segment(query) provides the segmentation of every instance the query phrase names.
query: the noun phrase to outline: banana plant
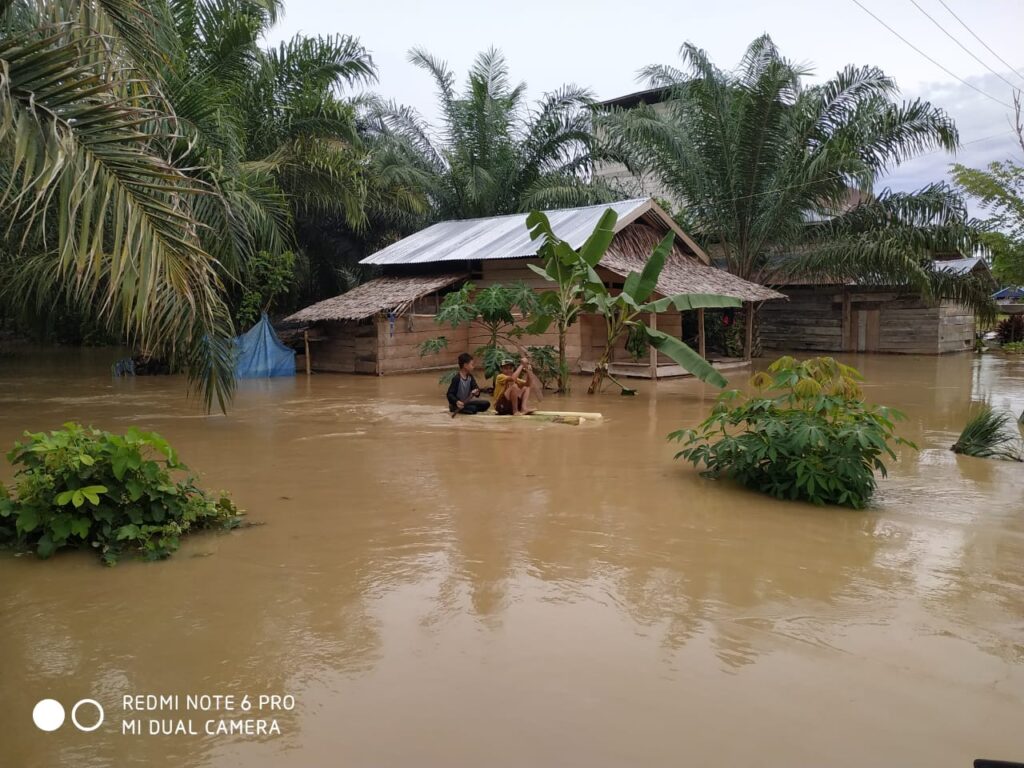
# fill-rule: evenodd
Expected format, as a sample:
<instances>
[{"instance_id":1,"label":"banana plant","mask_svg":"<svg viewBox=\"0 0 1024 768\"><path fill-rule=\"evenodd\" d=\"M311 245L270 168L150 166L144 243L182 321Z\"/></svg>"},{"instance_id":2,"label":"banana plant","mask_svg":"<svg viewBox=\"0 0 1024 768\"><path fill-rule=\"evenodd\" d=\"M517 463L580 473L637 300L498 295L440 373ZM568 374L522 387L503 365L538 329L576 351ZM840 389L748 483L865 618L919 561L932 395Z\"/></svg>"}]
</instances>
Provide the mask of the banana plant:
<instances>
[{"instance_id":1,"label":"banana plant","mask_svg":"<svg viewBox=\"0 0 1024 768\"><path fill-rule=\"evenodd\" d=\"M594 231L578 251L554 234L547 216L542 211L533 211L527 218L527 226L530 230L531 240L544 239L537 255L544 261L543 268L529 263L529 268L545 279L556 284L556 288L539 295L533 320L526 330L530 334L544 334L554 322L558 336L558 392L569 393L570 381L566 350L567 331L577 320L583 308L584 288L588 280L601 281L594 271L615 236L616 212L610 208L603 215Z\"/></svg>"},{"instance_id":2,"label":"banana plant","mask_svg":"<svg viewBox=\"0 0 1024 768\"><path fill-rule=\"evenodd\" d=\"M560 378L568 379L565 358L565 333L584 311L596 313L604 319L606 327L606 343L588 390L588 395L598 392L608 372L612 352L620 338L631 328L641 329L654 348L703 381L722 387L727 383L723 376L695 351L678 339L646 325L640 317L674 308L680 312L703 308L740 307L742 302L733 298L715 294L674 294L652 301L658 281L674 242L674 233L668 233L651 254L641 272L630 272L620 292L613 295L595 270L615 236L616 213L609 208L581 248L576 250L555 235L548 219L542 212L534 211L526 218L532 239L545 239L537 254L544 260L544 268L530 265L532 270L557 285L556 289L541 295L539 312L528 333L543 333L553 321L559 329L559 352Z\"/></svg>"}]
</instances>

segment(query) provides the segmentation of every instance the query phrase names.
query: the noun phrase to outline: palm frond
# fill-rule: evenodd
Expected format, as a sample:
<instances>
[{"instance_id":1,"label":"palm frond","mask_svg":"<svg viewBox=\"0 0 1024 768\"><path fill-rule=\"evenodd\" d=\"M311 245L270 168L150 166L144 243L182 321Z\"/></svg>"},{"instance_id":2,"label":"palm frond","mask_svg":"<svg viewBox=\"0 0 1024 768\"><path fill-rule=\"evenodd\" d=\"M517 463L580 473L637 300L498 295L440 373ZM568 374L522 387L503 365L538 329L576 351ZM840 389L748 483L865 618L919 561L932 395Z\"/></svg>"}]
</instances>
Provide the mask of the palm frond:
<instances>
[{"instance_id":1,"label":"palm frond","mask_svg":"<svg viewBox=\"0 0 1024 768\"><path fill-rule=\"evenodd\" d=\"M1009 413L995 411L987 402L975 409L957 440L952 447L953 452L980 458L991 458L1015 461L1024 461L1020 441L1011 429L1013 418Z\"/></svg>"}]
</instances>

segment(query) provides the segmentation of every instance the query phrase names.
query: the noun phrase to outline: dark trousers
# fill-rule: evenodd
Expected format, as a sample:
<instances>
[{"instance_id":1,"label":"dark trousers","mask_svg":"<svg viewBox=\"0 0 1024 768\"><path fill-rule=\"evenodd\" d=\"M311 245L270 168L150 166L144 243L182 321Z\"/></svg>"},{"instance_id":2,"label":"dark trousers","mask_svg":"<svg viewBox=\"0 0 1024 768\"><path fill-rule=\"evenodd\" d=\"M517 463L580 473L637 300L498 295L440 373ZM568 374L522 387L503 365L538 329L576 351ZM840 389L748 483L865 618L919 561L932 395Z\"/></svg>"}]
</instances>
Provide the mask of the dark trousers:
<instances>
[{"instance_id":1,"label":"dark trousers","mask_svg":"<svg viewBox=\"0 0 1024 768\"><path fill-rule=\"evenodd\" d=\"M461 413L469 415L486 412L490 407L490 402L487 400L477 398L466 401ZM455 412L458 406L450 405L450 411Z\"/></svg>"}]
</instances>

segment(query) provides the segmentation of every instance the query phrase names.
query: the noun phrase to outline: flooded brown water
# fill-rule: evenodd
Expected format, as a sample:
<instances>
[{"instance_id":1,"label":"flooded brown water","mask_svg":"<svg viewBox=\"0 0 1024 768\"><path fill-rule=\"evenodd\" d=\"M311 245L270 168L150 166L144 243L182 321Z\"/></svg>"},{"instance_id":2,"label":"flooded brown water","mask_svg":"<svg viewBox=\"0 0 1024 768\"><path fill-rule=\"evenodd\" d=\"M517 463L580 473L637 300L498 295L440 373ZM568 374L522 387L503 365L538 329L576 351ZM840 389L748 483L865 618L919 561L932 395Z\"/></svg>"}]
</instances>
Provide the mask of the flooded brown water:
<instances>
[{"instance_id":1,"label":"flooded brown water","mask_svg":"<svg viewBox=\"0 0 1024 768\"><path fill-rule=\"evenodd\" d=\"M1024 362L992 357L848 357L869 377L868 398L905 410L904 435L920 444L920 453L904 451L867 512L842 511L774 501L700 476L689 466L674 461L664 434L703 417L713 392L694 380L639 385L639 398L577 395L547 400L546 407L604 411L605 423L580 426L447 418L435 374L383 379L327 375L244 385L229 416L200 416L175 378L110 381L108 351L73 351L0 360L0 445L7 446L25 429L50 429L71 418L116 431L135 424L164 433L210 487L229 489L259 527L193 538L168 562L103 568L87 554L64 554L49 562L0 554L0 767L129 766L490 766L966 766L977 756L1024 760L1024 467L956 456L948 451L973 399L1024 410ZM280 735L205 735L203 711L125 712L122 696L137 694L293 695L294 709L274 712ZM103 703L107 721L94 732L36 730L30 715L35 702L49 696L69 705L87 697ZM190 718L200 735L123 735L123 721Z\"/></svg>"}]
</instances>

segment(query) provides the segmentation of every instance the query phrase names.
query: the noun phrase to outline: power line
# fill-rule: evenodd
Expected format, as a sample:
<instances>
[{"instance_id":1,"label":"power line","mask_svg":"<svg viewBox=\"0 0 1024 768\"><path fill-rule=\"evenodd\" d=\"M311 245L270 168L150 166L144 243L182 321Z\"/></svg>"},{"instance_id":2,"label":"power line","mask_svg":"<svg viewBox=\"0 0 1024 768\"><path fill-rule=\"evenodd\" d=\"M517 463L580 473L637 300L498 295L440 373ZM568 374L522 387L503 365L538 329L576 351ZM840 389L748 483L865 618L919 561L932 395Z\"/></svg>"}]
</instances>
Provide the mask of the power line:
<instances>
[{"instance_id":1,"label":"power line","mask_svg":"<svg viewBox=\"0 0 1024 768\"><path fill-rule=\"evenodd\" d=\"M916 46L863 5L859 0L851 0L858 6L879 23L906 44L933 64L941 69L950 76L982 95L996 103L1009 109L1013 109L1011 105L984 91L960 77Z\"/></svg>"},{"instance_id":2,"label":"power line","mask_svg":"<svg viewBox=\"0 0 1024 768\"><path fill-rule=\"evenodd\" d=\"M944 0L939 0L940 4L959 22L961 26L977 40L980 44L994 56L1005 66L1024 81L1024 76L1021 72L1007 62L988 45L950 8Z\"/></svg>"},{"instance_id":3,"label":"power line","mask_svg":"<svg viewBox=\"0 0 1024 768\"><path fill-rule=\"evenodd\" d=\"M1018 90L1019 86L1008 80L1001 74L995 70L964 45L959 39L948 31L915 0L911 0L912 4L948 37L975 60L983 66L990 72L995 75L1008 85L1011 89Z\"/></svg>"}]
</instances>

